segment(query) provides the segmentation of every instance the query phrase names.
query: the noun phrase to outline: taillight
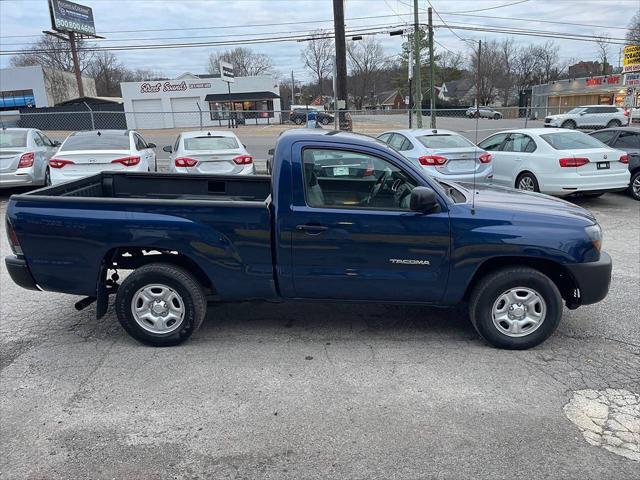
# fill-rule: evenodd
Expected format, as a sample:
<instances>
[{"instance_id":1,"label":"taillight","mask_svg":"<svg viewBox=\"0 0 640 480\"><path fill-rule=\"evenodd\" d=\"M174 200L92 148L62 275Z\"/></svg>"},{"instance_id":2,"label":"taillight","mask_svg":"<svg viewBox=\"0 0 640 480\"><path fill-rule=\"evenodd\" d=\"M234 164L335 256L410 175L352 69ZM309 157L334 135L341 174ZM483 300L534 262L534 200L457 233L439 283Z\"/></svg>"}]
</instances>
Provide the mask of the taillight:
<instances>
[{"instance_id":1,"label":"taillight","mask_svg":"<svg viewBox=\"0 0 640 480\"><path fill-rule=\"evenodd\" d=\"M49 160L49 166L52 168L63 168L65 165L74 164L74 162L69 160L59 159L53 159Z\"/></svg>"},{"instance_id":2,"label":"taillight","mask_svg":"<svg viewBox=\"0 0 640 480\"><path fill-rule=\"evenodd\" d=\"M483 153L478 157L481 163L486 164L491 162L492 160L492 155L488 153Z\"/></svg>"},{"instance_id":3,"label":"taillight","mask_svg":"<svg viewBox=\"0 0 640 480\"><path fill-rule=\"evenodd\" d=\"M619 158L619 161L624 164L628 164L629 162L629 155L625 154Z\"/></svg>"},{"instance_id":4,"label":"taillight","mask_svg":"<svg viewBox=\"0 0 640 480\"><path fill-rule=\"evenodd\" d=\"M197 165L198 161L194 159L186 157L179 157L175 159L174 163L176 167L192 167Z\"/></svg>"},{"instance_id":5,"label":"taillight","mask_svg":"<svg viewBox=\"0 0 640 480\"><path fill-rule=\"evenodd\" d=\"M252 163L252 156L248 155L242 155L237 157L233 158L233 160L236 164L241 165L247 165Z\"/></svg>"},{"instance_id":6,"label":"taillight","mask_svg":"<svg viewBox=\"0 0 640 480\"><path fill-rule=\"evenodd\" d=\"M560 166L564 168L569 167L580 167L585 165L590 162L588 158L560 158L559 161Z\"/></svg>"},{"instance_id":7,"label":"taillight","mask_svg":"<svg viewBox=\"0 0 640 480\"><path fill-rule=\"evenodd\" d=\"M30 167L34 164L35 155L33 152L29 152L24 154L20 157L18 168L23 168Z\"/></svg>"},{"instance_id":8,"label":"taillight","mask_svg":"<svg viewBox=\"0 0 640 480\"><path fill-rule=\"evenodd\" d=\"M131 157L126 157L118 159L111 161L112 164L117 163L117 164L121 164L128 167L138 165L142 159L138 156L129 156Z\"/></svg>"},{"instance_id":9,"label":"taillight","mask_svg":"<svg viewBox=\"0 0 640 480\"><path fill-rule=\"evenodd\" d=\"M418 158L419 164L427 166L441 166L447 163L448 159L445 157L433 155L434 156L422 156Z\"/></svg>"},{"instance_id":10,"label":"taillight","mask_svg":"<svg viewBox=\"0 0 640 480\"><path fill-rule=\"evenodd\" d=\"M7 236L10 246L10 247L14 254L19 255L24 255L20 245L17 235L13 226L7 217L6 224L6 228Z\"/></svg>"}]
</instances>

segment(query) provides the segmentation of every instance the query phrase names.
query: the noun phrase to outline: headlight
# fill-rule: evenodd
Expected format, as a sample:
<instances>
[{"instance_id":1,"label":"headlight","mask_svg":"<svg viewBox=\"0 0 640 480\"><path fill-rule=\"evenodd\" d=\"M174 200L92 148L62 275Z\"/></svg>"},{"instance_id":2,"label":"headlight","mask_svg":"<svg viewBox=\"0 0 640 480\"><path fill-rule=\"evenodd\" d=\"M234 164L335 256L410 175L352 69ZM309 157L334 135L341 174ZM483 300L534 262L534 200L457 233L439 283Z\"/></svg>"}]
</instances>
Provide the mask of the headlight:
<instances>
[{"instance_id":1,"label":"headlight","mask_svg":"<svg viewBox=\"0 0 640 480\"><path fill-rule=\"evenodd\" d=\"M593 244L595 249L599 252L601 250L603 237L602 230L599 224L595 224L584 228L585 232Z\"/></svg>"}]
</instances>

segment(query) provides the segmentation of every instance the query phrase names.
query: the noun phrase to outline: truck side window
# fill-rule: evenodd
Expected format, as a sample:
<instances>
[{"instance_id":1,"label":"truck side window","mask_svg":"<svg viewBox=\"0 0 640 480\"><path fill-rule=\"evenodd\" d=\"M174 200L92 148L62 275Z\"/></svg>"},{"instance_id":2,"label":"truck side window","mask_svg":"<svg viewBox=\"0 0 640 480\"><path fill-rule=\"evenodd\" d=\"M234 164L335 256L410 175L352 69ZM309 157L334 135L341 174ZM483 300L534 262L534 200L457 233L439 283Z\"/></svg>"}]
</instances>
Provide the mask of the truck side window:
<instances>
[{"instance_id":1,"label":"truck side window","mask_svg":"<svg viewBox=\"0 0 640 480\"><path fill-rule=\"evenodd\" d=\"M309 206L321 208L378 209L409 210L410 195L417 182L398 167L383 159L363 153L344 150L337 150L308 148L303 150L303 165L304 185L306 202Z\"/></svg>"}]
</instances>

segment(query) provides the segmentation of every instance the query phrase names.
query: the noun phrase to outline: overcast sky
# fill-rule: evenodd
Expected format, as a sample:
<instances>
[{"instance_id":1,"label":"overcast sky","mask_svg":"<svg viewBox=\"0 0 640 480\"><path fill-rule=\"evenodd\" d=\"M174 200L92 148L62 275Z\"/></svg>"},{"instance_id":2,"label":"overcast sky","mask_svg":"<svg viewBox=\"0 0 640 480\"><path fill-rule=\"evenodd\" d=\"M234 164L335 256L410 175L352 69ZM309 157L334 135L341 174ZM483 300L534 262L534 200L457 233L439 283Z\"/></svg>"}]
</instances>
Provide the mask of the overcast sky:
<instances>
[{"instance_id":1,"label":"overcast sky","mask_svg":"<svg viewBox=\"0 0 640 480\"><path fill-rule=\"evenodd\" d=\"M76 0L93 8L96 30L107 38L101 45L136 45L178 42L205 42L254 37L300 35L317 28L332 28L332 0ZM631 17L640 7L640 0L526 0L518 4L495 9L490 8L515 2L519 0L431 0L432 5L448 24L470 24L488 26L512 27L589 35L605 32L611 37L625 38L625 28ZM0 50L5 52L17 49L35 40L42 30L51 28L46 0L0 0ZM209 53L228 47L209 47L114 52L128 67L152 69L172 77L186 71L205 73ZM412 0L344 0L347 29L370 28L412 23L411 8ZM292 69L298 79L310 79L300 60L300 51L304 44L297 42L283 42L249 46L252 50L270 55L278 72L289 75ZM567 40L555 40L560 46L561 59L597 60L596 44ZM446 28L437 28L435 40L450 50L469 51L469 46ZM399 54L402 38L379 34L388 56ZM502 39L504 34L474 32L455 30L461 37L469 39ZM544 43L544 38L513 36L517 44ZM593 27L539 23L538 21L570 22L597 25ZM419 0L421 19L426 24L428 1ZM619 46L610 45L611 62L617 67ZM10 57L3 55L0 59L0 67L8 66ZM490 17L452 16L444 13L460 13ZM533 21L503 20L494 17L523 18ZM273 25L259 27L251 25L266 23ZM441 25L440 19L435 17L434 22ZM379 18L358 19L372 16Z\"/></svg>"}]
</instances>

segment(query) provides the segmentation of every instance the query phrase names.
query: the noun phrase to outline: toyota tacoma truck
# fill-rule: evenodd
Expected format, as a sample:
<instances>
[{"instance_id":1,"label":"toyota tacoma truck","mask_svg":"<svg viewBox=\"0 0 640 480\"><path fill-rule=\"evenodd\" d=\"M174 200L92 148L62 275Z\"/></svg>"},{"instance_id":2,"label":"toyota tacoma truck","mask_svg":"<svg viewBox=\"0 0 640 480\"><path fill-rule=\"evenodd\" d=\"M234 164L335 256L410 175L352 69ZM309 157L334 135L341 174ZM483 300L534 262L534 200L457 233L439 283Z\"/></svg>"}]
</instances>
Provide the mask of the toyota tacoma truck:
<instances>
[{"instance_id":1,"label":"toyota tacoma truck","mask_svg":"<svg viewBox=\"0 0 640 480\"><path fill-rule=\"evenodd\" d=\"M610 256L601 250L602 230L590 212L557 198L501 187L464 185L430 177L385 143L366 136L325 130L288 131L279 137L274 151L272 176L255 177L109 172L11 197L7 209L7 231L13 254L6 258L6 266L14 282L25 288L85 296L75 304L79 310L95 301L98 319L105 315L110 296L114 295L117 318L127 332L143 343L156 346L176 345L188 339L204 321L208 304L215 302L267 301L370 302L448 306L468 305L470 321L481 336L494 347L524 350L548 339L560 322L564 305L571 309L601 301L608 293L612 265Z\"/></svg>"}]
</instances>

